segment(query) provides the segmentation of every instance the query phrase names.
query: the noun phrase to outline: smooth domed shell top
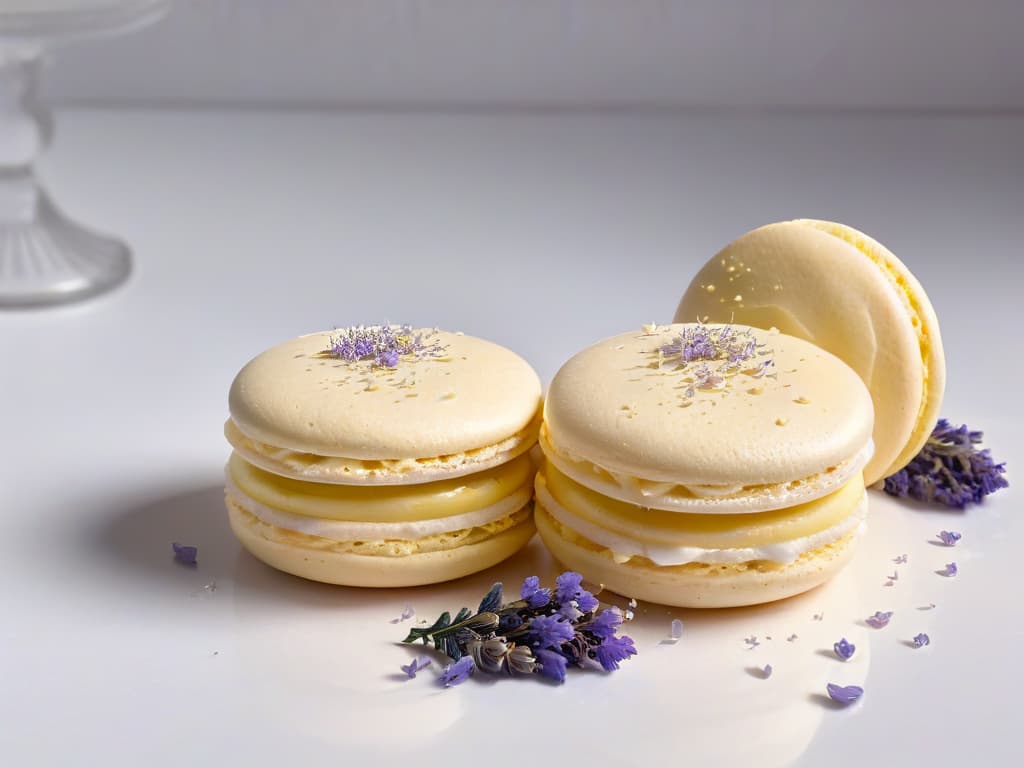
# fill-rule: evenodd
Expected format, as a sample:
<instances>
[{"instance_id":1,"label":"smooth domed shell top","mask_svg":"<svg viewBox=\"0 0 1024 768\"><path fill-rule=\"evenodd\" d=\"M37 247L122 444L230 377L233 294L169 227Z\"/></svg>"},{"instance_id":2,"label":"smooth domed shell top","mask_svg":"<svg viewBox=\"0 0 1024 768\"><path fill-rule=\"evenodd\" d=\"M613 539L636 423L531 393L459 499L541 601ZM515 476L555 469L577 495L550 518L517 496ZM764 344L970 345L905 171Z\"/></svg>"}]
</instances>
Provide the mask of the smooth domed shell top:
<instances>
[{"instance_id":1,"label":"smooth domed shell top","mask_svg":"<svg viewBox=\"0 0 1024 768\"><path fill-rule=\"evenodd\" d=\"M541 384L531 365L513 352L497 344L461 334L425 329L416 331L438 350L435 355L400 358L394 368L377 367L369 359L351 362L324 354L331 344L332 332L314 333L282 343L257 356L242 369L231 386L229 403L232 421L248 437L275 447L322 456L372 460L429 458L472 450L498 443L523 430L535 420L540 406Z\"/></svg>"},{"instance_id":2,"label":"smooth domed shell top","mask_svg":"<svg viewBox=\"0 0 1024 768\"><path fill-rule=\"evenodd\" d=\"M806 341L771 331L732 325L733 333L757 344L756 354L734 366L724 359L681 363L679 354L659 354L660 349L677 341L683 329L717 332L723 327L677 324L608 338L577 354L558 371L550 387L545 407L545 423L552 448L575 459L590 462L607 471L648 480L685 484L748 485L789 482L813 476L854 458L870 443L873 411L870 396L857 374L839 359Z\"/></svg>"},{"instance_id":3,"label":"smooth domed shell top","mask_svg":"<svg viewBox=\"0 0 1024 768\"><path fill-rule=\"evenodd\" d=\"M873 396L875 410L874 455L863 472L868 485L901 469L920 450L937 420L945 383L945 364L937 317L923 288L903 263L877 241L846 225L816 220L796 220L765 225L740 237L711 259L694 278L679 305L674 320L682 322L737 322L764 328L774 327L814 343L839 357L859 373Z\"/></svg>"}]
</instances>

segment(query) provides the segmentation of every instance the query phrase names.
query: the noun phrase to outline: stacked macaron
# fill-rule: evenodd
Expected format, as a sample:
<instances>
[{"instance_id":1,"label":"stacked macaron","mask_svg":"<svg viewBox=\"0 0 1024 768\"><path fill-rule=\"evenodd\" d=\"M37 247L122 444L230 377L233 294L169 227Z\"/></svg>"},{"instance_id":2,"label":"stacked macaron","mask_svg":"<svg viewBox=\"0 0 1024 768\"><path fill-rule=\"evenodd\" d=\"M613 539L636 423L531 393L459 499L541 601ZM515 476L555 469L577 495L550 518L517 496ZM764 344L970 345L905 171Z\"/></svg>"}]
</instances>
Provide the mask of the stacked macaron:
<instances>
[{"instance_id":1,"label":"stacked macaron","mask_svg":"<svg viewBox=\"0 0 1024 768\"><path fill-rule=\"evenodd\" d=\"M944 390L945 365L937 318L926 293L907 267L879 242L848 226L832 222L805 219L765 225L742 236L711 259L694 278L677 308L675 322L735 322L767 329L773 327L816 344L843 360L859 374L872 395L875 412L874 433L875 453L864 472L868 486L900 470L918 453L937 421Z\"/></svg>"},{"instance_id":2,"label":"stacked macaron","mask_svg":"<svg viewBox=\"0 0 1024 768\"><path fill-rule=\"evenodd\" d=\"M393 326L363 326L299 337L260 354L243 368L231 386L226 436L234 449L226 471L226 502L232 529L249 552L276 568L317 581L357 586L408 586L442 581L480 571L510 556L530 539L534 531L531 510L533 467L528 451L536 442L540 419L540 382L525 360L499 345L458 333Z\"/></svg>"},{"instance_id":3,"label":"stacked macaron","mask_svg":"<svg viewBox=\"0 0 1024 768\"><path fill-rule=\"evenodd\" d=\"M546 402L540 441L546 460L536 480L536 523L544 542L559 561L621 594L670 605L694 607L738 606L770 601L805 591L825 581L849 559L863 525L866 503L862 470L871 457L872 407L870 395L855 372L830 353L793 336L741 326L680 324L647 328L607 339L574 356L555 375Z\"/></svg>"}]
</instances>

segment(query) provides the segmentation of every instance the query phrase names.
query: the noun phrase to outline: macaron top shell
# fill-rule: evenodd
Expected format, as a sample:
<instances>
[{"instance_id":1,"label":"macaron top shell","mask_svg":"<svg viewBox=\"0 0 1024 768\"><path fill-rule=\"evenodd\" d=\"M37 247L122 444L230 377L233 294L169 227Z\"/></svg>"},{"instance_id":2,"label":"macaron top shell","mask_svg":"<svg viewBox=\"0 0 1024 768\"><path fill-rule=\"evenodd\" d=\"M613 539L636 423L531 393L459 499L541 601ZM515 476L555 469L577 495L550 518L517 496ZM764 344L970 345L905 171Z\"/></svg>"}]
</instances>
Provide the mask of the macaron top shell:
<instances>
[{"instance_id":1,"label":"macaron top shell","mask_svg":"<svg viewBox=\"0 0 1024 768\"><path fill-rule=\"evenodd\" d=\"M874 433L875 454L863 471L868 485L900 469L921 449L937 418L944 388L945 366L937 319L927 297L917 280L893 254L871 238L847 226L818 220L799 220L772 224L753 230L730 244L707 263L690 284L675 314L676 321L739 322L764 328L776 327L784 333L808 340L838 356L859 374L873 396L875 414Z\"/></svg>"},{"instance_id":2,"label":"macaron top shell","mask_svg":"<svg viewBox=\"0 0 1024 768\"><path fill-rule=\"evenodd\" d=\"M424 329L412 332L423 335L433 350L432 354L402 356L392 368L367 360L347 361L325 353L332 345L332 332L319 332L287 341L260 354L242 369L231 386L229 402L232 423L249 439L290 451L363 460L419 459L450 455L490 446L523 431L536 420L540 406L541 384L529 363L501 345L461 334Z\"/></svg>"},{"instance_id":3,"label":"macaron top shell","mask_svg":"<svg viewBox=\"0 0 1024 768\"><path fill-rule=\"evenodd\" d=\"M677 324L613 336L577 354L560 369L551 384L545 407L544 449L595 465L606 472L651 481L699 486L744 486L788 482L820 474L854 458L870 444L872 421L872 401L859 377L838 358L803 340L775 332L732 325L733 337L757 346L750 358L734 363L726 358L682 361L680 355L660 351L678 341L681 333L702 329L717 334L724 327Z\"/></svg>"}]
</instances>

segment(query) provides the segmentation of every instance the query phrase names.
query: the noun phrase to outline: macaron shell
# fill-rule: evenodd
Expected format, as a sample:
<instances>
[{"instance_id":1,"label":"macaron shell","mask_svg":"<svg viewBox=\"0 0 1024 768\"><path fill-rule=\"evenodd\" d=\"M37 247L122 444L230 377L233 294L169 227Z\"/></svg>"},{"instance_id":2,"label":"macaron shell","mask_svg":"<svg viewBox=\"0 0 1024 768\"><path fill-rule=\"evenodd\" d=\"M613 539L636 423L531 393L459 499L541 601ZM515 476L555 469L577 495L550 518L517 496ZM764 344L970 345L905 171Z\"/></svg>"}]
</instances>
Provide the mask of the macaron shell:
<instances>
[{"instance_id":1,"label":"macaron shell","mask_svg":"<svg viewBox=\"0 0 1024 768\"><path fill-rule=\"evenodd\" d=\"M870 391L874 404L874 456L865 469L865 480L869 485L904 466L921 448L936 420L944 389L945 369L937 319L924 291L903 264L878 243L849 227L813 219L770 224L743 235L710 260L693 280L677 308L676 321L737 322L763 328L775 327L784 333L803 338L835 354L858 373Z\"/></svg>"},{"instance_id":2,"label":"macaron shell","mask_svg":"<svg viewBox=\"0 0 1024 768\"><path fill-rule=\"evenodd\" d=\"M397 557L373 556L309 548L268 539L259 533L259 523L228 497L226 501L231 529L244 547L258 559L279 570L319 582L358 587L407 587L442 582L479 572L508 558L524 546L536 531L531 516L527 515L523 521L511 528L472 544L463 544L446 549Z\"/></svg>"},{"instance_id":3,"label":"macaron shell","mask_svg":"<svg viewBox=\"0 0 1024 768\"><path fill-rule=\"evenodd\" d=\"M570 539L541 505L535 507L536 527L547 548L560 563L585 575L588 580L601 584L620 595L665 605L690 608L714 608L746 606L775 601L807 591L829 580L852 558L859 535L855 532L833 543L807 554L790 564L763 569L749 564L695 564L671 567L645 566L634 562L616 563L606 552Z\"/></svg>"},{"instance_id":4,"label":"macaron shell","mask_svg":"<svg viewBox=\"0 0 1024 768\"><path fill-rule=\"evenodd\" d=\"M416 459L444 456L490 446L524 430L535 418L540 406L541 384L531 366L510 350L488 341L449 332L423 330L444 351L441 356L399 361L395 368L373 367L369 361L349 362L324 355L331 342L331 332L316 333L290 340L262 353L244 367L233 382L228 400L233 423L251 440L299 453L364 460Z\"/></svg>"},{"instance_id":5,"label":"macaron shell","mask_svg":"<svg viewBox=\"0 0 1024 768\"><path fill-rule=\"evenodd\" d=\"M757 377L740 372L728 378L724 390L698 391L691 397L685 397L687 375L700 364L693 363L681 372L673 361L659 362L658 350L678 337L683 326L661 326L652 332L637 331L609 338L577 354L560 369L551 384L545 407L546 433L554 450L571 458L594 463L609 472L646 480L689 485L748 486L806 479L854 458L869 443L872 424L872 402L859 376L834 356L802 339L736 325L737 332L748 332L764 347L754 362L772 359L771 373Z\"/></svg>"}]
</instances>

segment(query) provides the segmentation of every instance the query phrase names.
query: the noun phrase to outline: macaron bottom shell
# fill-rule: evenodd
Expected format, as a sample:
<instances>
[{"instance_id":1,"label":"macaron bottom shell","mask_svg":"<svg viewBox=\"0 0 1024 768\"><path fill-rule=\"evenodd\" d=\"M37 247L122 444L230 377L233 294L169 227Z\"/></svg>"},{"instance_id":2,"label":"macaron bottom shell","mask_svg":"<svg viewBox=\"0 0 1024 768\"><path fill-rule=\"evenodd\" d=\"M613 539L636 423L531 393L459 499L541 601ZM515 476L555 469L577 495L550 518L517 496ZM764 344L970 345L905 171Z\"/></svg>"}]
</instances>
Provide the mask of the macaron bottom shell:
<instances>
[{"instance_id":1,"label":"macaron bottom shell","mask_svg":"<svg viewBox=\"0 0 1024 768\"><path fill-rule=\"evenodd\" d=\"M616 561L609 550L562 526L537 502L534 509L536 528L547 548L560 563L583 574L588 580L599 583L623 596L660 604L688 608L718 608L746 606L776 601L808 591L828 581L852 559L859 533L859 528L833 542L804 554L787 564L759 561L736 563L692 563L676 566L658 566L643 559L634 558L622 563Z\"/></svg>"},{"instance_id":2,"label":"macaron bottom shell","mask_svg":"<svg viewBox=\"0 0 1024 768\"><path fill-rule=\"evenodd\" d=\"M530 540L535 531L529 504L511 516L493 533L481 528L460 536L450 536L447 541L433 541L426 551L419 551L415 542L399 542L391 547L381 541L378 554L352 552L355 544L363 544L363 551L372 552L374 548L363 543L332 543L318 537L277 528L266 524L248 512L228 494L226 500L230 526L242 545L258 559L279 570L314 581L356 587L410 587L447 581L484 570L512 556Z\"/></svg>"}]
</instances>

